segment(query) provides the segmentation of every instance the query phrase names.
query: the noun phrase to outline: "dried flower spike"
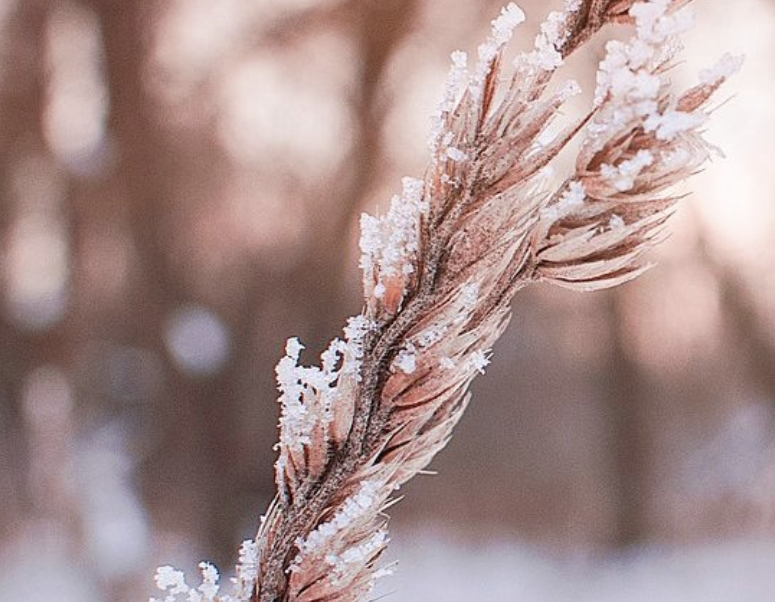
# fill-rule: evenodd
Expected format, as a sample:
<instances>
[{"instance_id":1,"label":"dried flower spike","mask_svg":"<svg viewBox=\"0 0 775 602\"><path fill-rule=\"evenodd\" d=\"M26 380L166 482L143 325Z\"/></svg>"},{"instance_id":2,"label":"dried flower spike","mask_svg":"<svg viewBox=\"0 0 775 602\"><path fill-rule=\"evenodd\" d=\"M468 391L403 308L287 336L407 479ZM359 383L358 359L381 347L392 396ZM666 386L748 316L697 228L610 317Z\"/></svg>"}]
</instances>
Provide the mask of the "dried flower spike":
<instances>
[{"instance_id":1,"label":"dried flower spike","mask_svg":"<svg viewBox=\"0 0 775 602\"><path fill-rule=\"evenodd\" d=\"M282 404L276 469L277 495L254 541L243 543L233 595L219 596L218 579L211 565L202 564L202 585L191 589L177 570L160 568L156 581L171 602L181 595L194 602L356 601L365 599L377 578L391 571L376 567L388 541L384 511L396 489L422 469L446 443L469 400L468 385L487 367L491 348L506 326L514 293L535 280L586 290L610 287L635 277L648 268L639 258L656 243L678 197L671 189L703 165L712 150L698 131L707 120L706 101L740 65L740 59L728 55L701 75L699 85L681 94L672 93L664 75L679 47L678 36L693 24L685 1L566 0L564 10L550 14L536 39L534 50L518 55L511 69L504 69L504 49L525 14L512 2L502 10L470 71L465 53L454 52L447 86L432 128L430 166L423 180L408 178L383 217L361 217L361 264L364 280L364 312L349 320L342 340L336 339L322 355L320 368L298 366L301 343L291 338L276 371ZM545 143L545 133L559 107L580 88L572 80L551 94L547 87L566 58L608 22L632 23L636 32L628 42L610 41L598 73L595 103L588 114ZM545 190L544 169L575 135L583 139L573 172L555 192Z\"/></svg>"}]
</instances>

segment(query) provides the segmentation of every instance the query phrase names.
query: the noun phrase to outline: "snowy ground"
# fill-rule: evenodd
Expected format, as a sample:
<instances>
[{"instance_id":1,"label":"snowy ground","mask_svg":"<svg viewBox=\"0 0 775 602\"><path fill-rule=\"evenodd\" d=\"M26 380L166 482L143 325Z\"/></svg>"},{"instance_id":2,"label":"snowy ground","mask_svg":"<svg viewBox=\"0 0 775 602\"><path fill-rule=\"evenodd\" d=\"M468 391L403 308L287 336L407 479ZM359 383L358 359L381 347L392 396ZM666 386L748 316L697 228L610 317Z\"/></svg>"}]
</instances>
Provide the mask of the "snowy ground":
<instances>
[{"instance_id":1,"label":"snowy ground","mask_svg":"<svg viewBox=\"0 0 775 602\"><path fill-rule=\"evenodd\" d=\"M514 540L478 544L471 541L421 530L405 531L394 529L387 560L399 559L396 574L381 580L373 596L387 602L775 602L775 539L742 541L680 548L646 549L626 557L603 559L577 556L560 558L542 554ZM100 589L100 581L94 567L76 563L61 550L49 545L35 553L0 558L0 602L115 602L116 596ZM141 602L158 593L152 586L152 572L149 568L133 594L120 599Z\"/></svg>"},{"instance_id":2,"label":"snowy ground","mask_svg":"<svg viewBox=\"0 0 775 602\"><path fill-rule=\"evenodd\" d=\"M647 549L627 557L610 559L553 558L530 551L516 542L504 542L475 545L441 538L428 534L394 534L389 558L399 558L397 574L382 580L375 593L395 602L425 601L468 602L483 600L492 602L775 602L775 540L747 541L671 549Z\"/></svg>"}]
</instances>

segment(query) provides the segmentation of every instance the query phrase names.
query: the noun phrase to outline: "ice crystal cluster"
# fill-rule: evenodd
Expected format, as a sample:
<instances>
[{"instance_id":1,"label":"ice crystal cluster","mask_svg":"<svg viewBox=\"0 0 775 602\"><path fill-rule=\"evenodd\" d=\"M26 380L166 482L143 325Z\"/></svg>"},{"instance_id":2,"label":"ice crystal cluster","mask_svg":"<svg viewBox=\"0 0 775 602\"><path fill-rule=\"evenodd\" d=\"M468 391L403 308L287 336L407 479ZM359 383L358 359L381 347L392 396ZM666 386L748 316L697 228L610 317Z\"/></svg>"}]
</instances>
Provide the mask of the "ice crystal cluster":
<instances>
[{"instance_id":1,"label":"ice crystal cluster","mask_svg":"<svg viewBox=\"0 0 775 602\"><path fill-rule=\"evenodd\" d=\"M468 384L489 365L491 348L509 321L511 300L520 289L538 280L585 291L611 287L636 277L649 267L640 257L655 244L680 194L673 189L705 163L713 149L698 131L708 120L708 100L741 63L729 54L700 74L698 85L676 94L665 75L680 47L679 36L693 24L686 0L566 0L564 10L551 13L537 35L533 50L517 55L509 68L503 52L525 13L511 2L493 22L491 35L478 49L476 65L469 69L467 54L455 51L442 99L431 125L429 168L422 179L406 178L384 216L362 216L360 245L365 309L347 322L342 339L335 339L321 356L319 368L300 365L303 344L291 337L276 370L281 405L276 468L277 494L253 541L243 544L232 595L220 595L218 574L210 564L201 564L201 584L191 588L177 569L161 567L155 580L166 596L162 601L215 602L346 602L367 599L376 579L393 570L377 563L388 541L384 512L399 487L423 469L448 441L469 400ZM594 101L588 113L555 135L547 133L559 109L580 87L573 81L549 88L565 59L608 23L624 23L635 27L630 41L609 41L597 74ZM575 137L581 141L574 165L554 189L544 176L557 155Z\"/></svg>"},{"instance_id":2,"label":"ice crystal cluster","mask_svg":"<svg viewBox=\"0 0 775 602\"><path fill-rule=\"evenodd\" d=\"M206 561L199 564L200 576L200 584L194 588L187 583L183 572L170 566L163 566L158 568L154 579L158 588L166 593L165 598L151 598L149 602L175 602L182 600L189 602L248 602L251 598L257 577L257 551L255 541L247 540L241 546L239 556L239 563L236 568L235 577L231 579L233 590L231 594L220 594L220 576L216 567Z\"/></svg>"}]
</instances>

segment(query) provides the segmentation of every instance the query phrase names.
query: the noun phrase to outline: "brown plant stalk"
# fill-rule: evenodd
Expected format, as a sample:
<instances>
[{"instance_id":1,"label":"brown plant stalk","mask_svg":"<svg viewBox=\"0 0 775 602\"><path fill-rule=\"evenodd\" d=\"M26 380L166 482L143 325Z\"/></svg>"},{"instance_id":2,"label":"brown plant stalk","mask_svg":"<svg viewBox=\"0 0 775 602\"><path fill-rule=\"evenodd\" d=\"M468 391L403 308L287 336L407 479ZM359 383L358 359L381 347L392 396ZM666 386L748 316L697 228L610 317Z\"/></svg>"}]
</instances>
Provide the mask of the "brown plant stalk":
<instances>
[{"instance_id":1,"label":"brown plant stalk","mask_svg":"<svg viewBox=\"0 0 775 602\"><path fill-rule=\"evenodd\" d=\"M698 131L706 121L706 101L739 65L739 59L727 56L701 76L699 85L678 95L671 92L665 74L678 48L677 36L692 24L685 1L566 0L565 10L550 14L537 38L534 51L518 55L511 70L504 68L504 48L524 15L513 2L504 8L470 73L464 53L453 53L453 65L431 139L431 162L422 180L405 178L403 194L394 197L386 216L362 216L361 263L364 273L364 310L348 322L343 340L335 339L321 357L321 368L297 366L302 344L291 338L277 369L282 408L276 470L277 494L254 540L243 544L234 595L220 595L213 566L202 564L203 582L196 590L186 585L180 572L165 566L156 579L170 602L179 594L203 601L302 602L362 601L385 570L375 566L387 543L385 510L397 488L425 467L446 442L469 401L468 384L488 365L490 349L508 323L511 299L520 288L539 280L586 291L605 288L630 280L649 268L639 258L660 240L663 226L679 196L671 189L700 168L712 150ZM547 128L568 97L578 91L574 81L553 92L548 88L563 60L610 22L633 24L636 31L629 43L610 41L598 74L594 105L588 114L544 143ZM574 169L556 191L547 189L545 169L574 136L582 138Z\"/></svg>"}]
</instances>

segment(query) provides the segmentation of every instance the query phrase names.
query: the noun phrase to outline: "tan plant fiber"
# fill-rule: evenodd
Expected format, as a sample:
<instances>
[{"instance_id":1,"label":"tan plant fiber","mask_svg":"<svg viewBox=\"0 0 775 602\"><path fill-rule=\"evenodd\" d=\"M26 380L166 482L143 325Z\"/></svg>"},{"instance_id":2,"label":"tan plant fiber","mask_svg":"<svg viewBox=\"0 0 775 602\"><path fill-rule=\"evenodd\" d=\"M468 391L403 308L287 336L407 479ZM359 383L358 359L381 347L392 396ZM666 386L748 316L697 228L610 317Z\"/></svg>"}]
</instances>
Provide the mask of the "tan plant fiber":
<instances>
[{"instance_id":1,"label":"tan plant fiber","mask_svg":"<svg viewBox=\"0 0 775 602\"><path fill-rule=\"evenodd\" d=\"M314 602L366 600L377 578L390 570L376 567L388 541L384 511L398 487L424 468L446 443L469 401L468 385L487 366L490 349L509 321L511 297L530 282L545 281L580 290L602 289L632 279L647 269L640 256L655 245L678 197L672 187L699 169L712 151L699 132L707 117L706 102L741 61L728 55L700 76L700 84L680 94L671 93L665 73L679 48L677 36L692 24L684 1L567 0L564 11L549 14L532 52L518 55L511 68L504 68L504 50L515 28L525 17L513 2L503 9L469 73L465 54L453 53L453 64L430 142L432 158L423 180L407 179L384 217L362 217L364 312L348 321L343 340L332 341L318 368L297 366L302 344L291 338L277 369L282 408L276 468L277 494L254 540L243 543L233 594L220 596L215 568L202 563L203 584L191 589L177 570L162 566L155 578L170 602L182 595L193 601ZM566 99L578 90L573 81L550 93L549 86L562 61L607 23L631 23L636 31L628 42L610 41L598 73L594 105L577 122L546 141L547 128ZM544 170L574 136L582 139L574 169L556 191L548 190Z\"/></svg>"}]
</instances>

